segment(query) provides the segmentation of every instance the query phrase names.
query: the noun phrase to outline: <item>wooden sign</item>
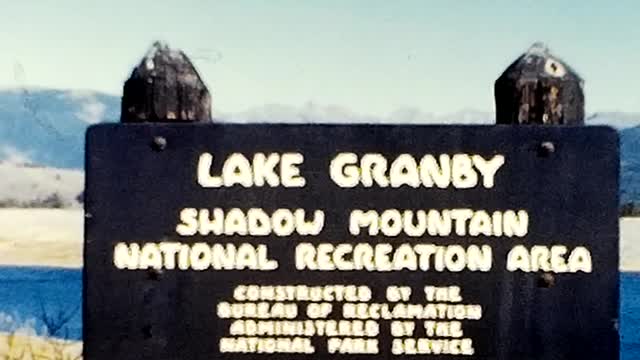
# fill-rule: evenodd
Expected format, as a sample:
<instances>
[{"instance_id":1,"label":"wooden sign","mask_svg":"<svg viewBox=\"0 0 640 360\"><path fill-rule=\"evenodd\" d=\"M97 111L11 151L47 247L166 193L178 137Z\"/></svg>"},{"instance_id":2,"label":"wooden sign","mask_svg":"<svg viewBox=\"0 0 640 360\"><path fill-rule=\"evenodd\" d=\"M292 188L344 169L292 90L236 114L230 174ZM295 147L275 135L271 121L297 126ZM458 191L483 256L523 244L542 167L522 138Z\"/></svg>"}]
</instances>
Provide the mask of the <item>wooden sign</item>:
<instances>
[{"instance_id":1,"label":"wooden sign","mask_svg":"<svg viewBox=\"0 0 640 360\"><path fill-rule=\"evenodd\" d=\"M111 124L92 126L87 133L86 222L84 281L84 359L220 359L224 360L365 359L618 359L618 141L616 131L600 127L309 125Z\"/></svg>"}]
</instances>

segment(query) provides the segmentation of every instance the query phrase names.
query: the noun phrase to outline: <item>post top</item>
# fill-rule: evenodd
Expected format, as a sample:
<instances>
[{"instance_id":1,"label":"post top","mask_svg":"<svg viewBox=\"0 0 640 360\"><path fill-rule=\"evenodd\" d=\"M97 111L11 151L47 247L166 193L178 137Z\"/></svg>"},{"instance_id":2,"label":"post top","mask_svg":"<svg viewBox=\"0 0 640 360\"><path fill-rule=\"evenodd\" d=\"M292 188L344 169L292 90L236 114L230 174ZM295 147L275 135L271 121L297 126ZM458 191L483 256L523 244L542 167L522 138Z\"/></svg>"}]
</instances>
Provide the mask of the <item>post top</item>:
<instances>
[{"instance_id":1,"label":"post top","mask_svg":"<svg viewBox=\"0 0 640 360\"><path fill-rule=\"evenodd\" d=\"M531 55L545 56L549 56L550 54L549 48L544 42L538 41L532 44L527 51L526 54Z\"/></svg>"},{"instance_id":2,"label":"post top","mask_svg":"<svg viewBox=\"0 0 640 360\"><path fill-rule=\"evenodd\" d=\"M211 121L211 101L209 91L192 63L183 51L171 48L165 42L155 41L138 64L133 70L129 79L125 82L122 100L121 122L163 122L188 122Z\"/></svg>"},{"instance_id":3,"label":"post top","mask_svg":"<svg viewBox=\"0 0 640 360\"><path fill-rule=\"evenodd\" d=\"M186 56L181 50L171 49L167 43L160 41L155 41L145 55L142 62L145 66L147 70L153 70L155 67L155 61L164 58L175 61L182 62L190 62Z\"/></svg>"},{"instance_id":4,"label":"post top","mask_svg":"<svg viewBox=\"0 0 640 360\"><path fill-rule=\"evenodd\" d=\"M517 80L523 78L531 79L532 78L557 78L563 80L576 81L581 87L584 81L575 70L571 68L568 64L552 53L547 45L540 41L535 42L519 57L505 70L498 80L508 79L513 80Z\"/></svg>"},{"instance_id":5,"label":"post top","mask_svg":"<svg viewBox=\"0 0 640 360\"><path fill-rule=\"evenodd\" d=\"M494 91L496 106L496 124L539 124L580 125L584 124L584 81L570 66L552 53L547 45L542 42L535 42L526 51L507 67L494 84Z\"/></svg>"}]
</instances>

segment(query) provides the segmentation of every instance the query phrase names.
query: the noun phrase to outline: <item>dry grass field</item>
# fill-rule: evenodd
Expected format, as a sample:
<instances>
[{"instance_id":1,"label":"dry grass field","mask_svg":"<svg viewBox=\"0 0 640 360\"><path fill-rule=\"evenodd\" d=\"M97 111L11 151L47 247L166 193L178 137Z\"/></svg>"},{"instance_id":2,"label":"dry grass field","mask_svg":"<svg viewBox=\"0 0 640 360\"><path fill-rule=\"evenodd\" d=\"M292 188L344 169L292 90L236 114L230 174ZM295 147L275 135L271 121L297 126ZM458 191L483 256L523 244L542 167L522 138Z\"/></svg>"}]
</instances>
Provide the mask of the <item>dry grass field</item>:
<instances>
[{"instance_id":1,"label":"dry grass field","mask_svg":"<svg viewBox=\"0 0 640 360\"><path fill-rule=\"evenodd\" d=\"M82 267L83 229L83 211L79 209L0 209L0 265Z\"/></svg>"},{"instance_id":2,"label":"dry grass field","mask_svg":"<svg viewBox=\"0 0 640 360\"><path fill-rule=\"evenodd\" d=\"M44 338L22 333L10 334L0 333L0 360L77 360L82 359L82 343L78 341L68 341L56 339Z\"/></svg>"}]
</instances>

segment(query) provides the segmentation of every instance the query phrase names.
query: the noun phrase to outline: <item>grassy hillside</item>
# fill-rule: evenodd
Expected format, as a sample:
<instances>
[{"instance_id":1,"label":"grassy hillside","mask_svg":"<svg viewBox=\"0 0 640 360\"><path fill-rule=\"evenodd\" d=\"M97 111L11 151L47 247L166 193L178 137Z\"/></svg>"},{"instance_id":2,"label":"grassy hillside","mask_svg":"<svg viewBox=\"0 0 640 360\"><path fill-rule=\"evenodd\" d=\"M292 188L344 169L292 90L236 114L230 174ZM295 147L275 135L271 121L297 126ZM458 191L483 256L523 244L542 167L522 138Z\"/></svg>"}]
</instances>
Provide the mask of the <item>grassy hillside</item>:
<instances>
[{"instance_id":1,"label":"grassy hillside","mask_svg":"<svg viewBox=\"0 0 640 360\"><path fill-rule=\"evenodd\" d=\"M37 167L32 165L18 164L0 161L0 208L13 207L38 208L81 208L79 196L84 187L84 172L80 170Z\"/></svg>"}]
</instances>

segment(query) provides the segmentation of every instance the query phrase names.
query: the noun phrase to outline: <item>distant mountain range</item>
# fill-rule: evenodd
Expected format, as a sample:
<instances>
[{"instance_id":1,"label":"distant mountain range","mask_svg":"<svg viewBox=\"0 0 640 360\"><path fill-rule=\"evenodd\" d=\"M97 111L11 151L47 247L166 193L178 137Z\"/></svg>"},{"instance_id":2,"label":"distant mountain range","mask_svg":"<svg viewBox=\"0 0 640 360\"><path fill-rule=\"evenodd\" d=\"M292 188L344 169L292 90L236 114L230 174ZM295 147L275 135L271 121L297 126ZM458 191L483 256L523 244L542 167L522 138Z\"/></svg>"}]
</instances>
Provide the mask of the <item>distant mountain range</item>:
<instances>
[{"instance_id":1,"label":"distant mountain range","mask_svg":"<svg viewBox=\"0 0 640 360\"><path fill-rule=\"evenodd\" d=\"M85 129L91 124L119 119L120 110L120 99L114 96L86 91L32 90L0 90L0 159L11 160L15 162L27 162L54 167L79 169L83 167L84 137Z\"/></svg>"},{"instance_id":2,"label":"distant mountain range","mask_svg":"<svg viewBox=\"0 0 640 360\"><path fill-rule=\"evenodd\" d=\"M0 159L6 165L35 164L46 167L81 170L84 162L84 136L86 128L91 124L118 121L120 113L120 97L92 91L70 91L47 89L12 89L0 91ZM269 105L251 109L241 113L227 114L214 113L214 118L221 122L247 123L256 122L313 123L394 123L468 124L493 124L494 113L470 110L465 110L445 115L437 115L410 108L399 109L385 116L374 116L357 114L344 107L319 105L308 103L300 107ZM621 135L621 197L623 202L634 201L640 203L640 113L605 112L588 115L587 125L609 125L619 130Z\"/></svg>"},{"instance_id":3,"label":"distant mountain range","mask_svg":"<svg viewBox=\"0 0 640 360\"><path fill-rule=\"evenodd\" d=\"M620 181L621 185L620 194L622 203L632 202L640 205L640 126L635 126L621 131L620 144L621 142L621 176Z\"/></svg>"}]
</instances>

